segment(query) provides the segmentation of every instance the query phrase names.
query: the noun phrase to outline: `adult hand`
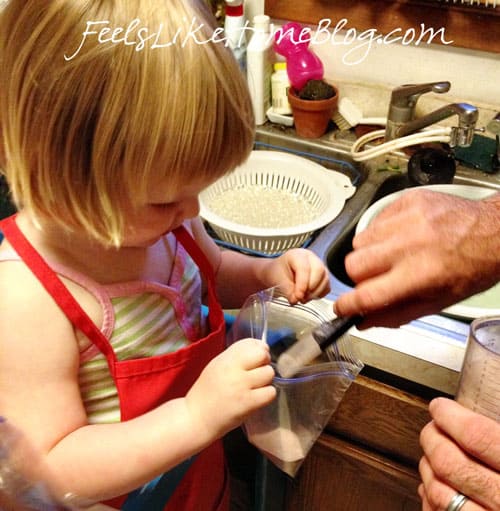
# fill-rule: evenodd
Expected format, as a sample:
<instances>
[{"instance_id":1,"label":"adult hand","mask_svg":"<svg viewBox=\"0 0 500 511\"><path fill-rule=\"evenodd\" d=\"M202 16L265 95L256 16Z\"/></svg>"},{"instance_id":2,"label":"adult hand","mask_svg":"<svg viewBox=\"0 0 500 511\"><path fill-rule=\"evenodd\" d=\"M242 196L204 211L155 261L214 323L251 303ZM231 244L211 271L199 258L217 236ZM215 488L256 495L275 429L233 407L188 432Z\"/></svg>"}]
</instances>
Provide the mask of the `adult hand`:
<instances>
[{"instance_id":1,"label":"adult hand","mask_svg":"<svg viewBox=\"0 0 500 511\"><path fill-rule=\"evenodd\" d=\"M478 202L422 189L409 191L382 211L367 228L356 236L353 241L354 251L347 256L345 263L347 272L356 285L354 290L341 296L335 304L335 313L344 316L363 314L366 318L361 327L380 326L395 327L423 315L437 312L467 297L487 289L497 283L500 278L500 193Z\"/></svg>"},{"instance_id":2,"label":"adult hand","mask_svg":"<svg viewBox=\"0 0 500 511\"><path fill-rule=\"evenodd\" d=\"M423 483L418 490L423 502L423 511L444 511L455 494L460 493L470 498L460 511L500 511L500 423L471 411L450 399L438 398L430 402L429 409L433 421L426 425L421 432L420 442L424 452L419 468Z\"/></svg>"}]
</instances>

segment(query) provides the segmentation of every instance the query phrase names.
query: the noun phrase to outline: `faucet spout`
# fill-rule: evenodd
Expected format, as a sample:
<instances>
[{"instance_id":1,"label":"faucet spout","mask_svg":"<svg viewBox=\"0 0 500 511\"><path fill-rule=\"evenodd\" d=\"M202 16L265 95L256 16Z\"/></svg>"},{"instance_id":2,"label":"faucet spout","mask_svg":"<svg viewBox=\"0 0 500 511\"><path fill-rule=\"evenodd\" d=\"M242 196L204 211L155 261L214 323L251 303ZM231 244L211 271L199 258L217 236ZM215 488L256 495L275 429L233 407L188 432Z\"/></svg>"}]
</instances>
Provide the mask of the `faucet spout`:
<instances>
[{"instance_id":1,"label":"faucet spout","mask_svg":"<svg viewBox=\"0 0 500 511\"><path fill-rule=\"evenodd\" d=\"M451 86L450 82L445 81L419 84L408 84L397 87L392 91L387 117L387 121L385 137L387 141L392 140L398 137L397 131L399 127L415 118L415 113L417 102L421 95L431 92L442 94L449 91Z\"/></svg>"},{"instance_id":2,"label":"faucet spout","mask_svg":"<svg viewBox=\"0 0 500 511\"><path fill-rule=\"evenodd\" d=\"M474 129L478 118L478 109L472 105L465 103L453 103L444 106L426 115L407 122L398 127L395 133L398 138L415 132L421 129L443 120L454 115L458 116L459 123L458 128L459 131L474 133Z\"/></svg>"},{"instance_id":3,"label":"faucet spout","mask_svg":"<svg viewBox=\"0 0 500 511\"><path fill-rule=\"evenodd\" d=\"M466 103L452 103L444 106L418 119L415 115L415 108L419 97L423 94L430 92L442 94L450 90L450 83L444 81L422 84L404 85L393 90L390 103L385 134L386 141L388 141L408 135L454 115L458 115L458 126L451 129L450 142L451 146L459 145L465 147L471 145L478 116L477 108Z\"/></svg>"}]
</instances>

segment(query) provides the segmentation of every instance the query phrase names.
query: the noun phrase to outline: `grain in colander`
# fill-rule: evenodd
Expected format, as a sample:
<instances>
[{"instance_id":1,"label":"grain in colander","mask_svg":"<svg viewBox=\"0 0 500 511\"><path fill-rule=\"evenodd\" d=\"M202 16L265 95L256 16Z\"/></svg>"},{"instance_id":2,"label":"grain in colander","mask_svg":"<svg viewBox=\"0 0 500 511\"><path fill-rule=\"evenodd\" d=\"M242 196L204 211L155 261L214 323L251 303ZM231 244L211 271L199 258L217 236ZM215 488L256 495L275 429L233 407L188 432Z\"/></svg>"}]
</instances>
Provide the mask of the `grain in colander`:
<instances>
[{"instance_id":1,"label":"grain in colander","mask_svg":"<svg viewBox=\"0 0 500 511\"><path fill-rule=\"evenodd\" d=\"M210 207L214 213L226 219L239 224L261 228L282 228L294 226L312 221L316 215L315 209L309 201L300 195L286 190L272 188L260 185L248 185L227 190L211 199L209 203Z\"/></svg>"}]
</instances>

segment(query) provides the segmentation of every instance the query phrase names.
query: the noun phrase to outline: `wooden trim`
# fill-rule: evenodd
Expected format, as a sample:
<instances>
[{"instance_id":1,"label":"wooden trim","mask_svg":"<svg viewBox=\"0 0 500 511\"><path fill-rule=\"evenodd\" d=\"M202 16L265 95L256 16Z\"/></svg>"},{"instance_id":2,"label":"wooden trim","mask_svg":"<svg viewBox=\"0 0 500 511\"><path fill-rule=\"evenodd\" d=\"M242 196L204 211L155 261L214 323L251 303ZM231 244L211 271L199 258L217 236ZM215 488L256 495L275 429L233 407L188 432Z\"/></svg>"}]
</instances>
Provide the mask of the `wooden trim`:
<instances>
[{"instance_id":1,"label":"wooden trim","mask_svg":"<svg viewBox=\"0 0 500 511\"><path fill-rule=\"evenodd\" d=\"M274 19L292 20L313 25L317 25L321 19L331 20L333 28L343 18L348 19L345 29L355 28L361 31L376 28L382 35L401 28L402 32L413 29L420 29L421 24L436 31L445 28L445 40L453 42L450 46L500 53L500 7L458 5L427 0L265 0L265 12ZM437 37L433 42L440 43Z\"/></svg>"}]
</instances>

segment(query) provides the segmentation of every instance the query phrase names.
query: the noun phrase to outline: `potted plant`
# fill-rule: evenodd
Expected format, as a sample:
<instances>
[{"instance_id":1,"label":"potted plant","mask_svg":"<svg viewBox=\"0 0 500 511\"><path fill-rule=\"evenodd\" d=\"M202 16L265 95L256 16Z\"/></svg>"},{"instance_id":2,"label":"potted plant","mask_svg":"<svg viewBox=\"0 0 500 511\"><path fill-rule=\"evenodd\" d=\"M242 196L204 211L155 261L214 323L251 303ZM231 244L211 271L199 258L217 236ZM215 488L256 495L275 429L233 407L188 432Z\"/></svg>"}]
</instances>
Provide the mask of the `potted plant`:
<instances>
[{"instance_id":1,"label":"potted plant","mask_svg":"<svg viewBox=\"0 0 500 511\"><path fill-rule=\"evenodd\" d=\"M295 126L297 134L306 138L317 138L322 136L326 131L330 120L337 106L338 100L338 91L336 87L323 80L309 80L303 88L299 91L291 86L288 91L288 98L292 109Z\"/></svg>"}]
</instances>

